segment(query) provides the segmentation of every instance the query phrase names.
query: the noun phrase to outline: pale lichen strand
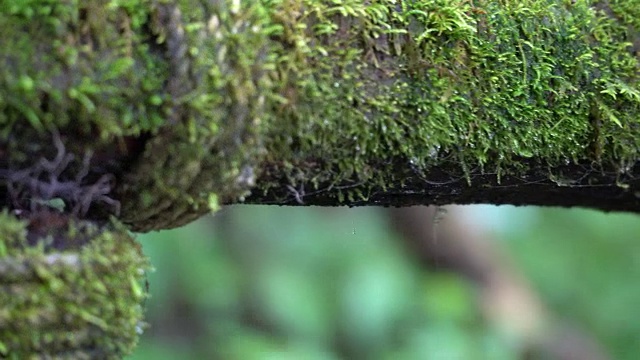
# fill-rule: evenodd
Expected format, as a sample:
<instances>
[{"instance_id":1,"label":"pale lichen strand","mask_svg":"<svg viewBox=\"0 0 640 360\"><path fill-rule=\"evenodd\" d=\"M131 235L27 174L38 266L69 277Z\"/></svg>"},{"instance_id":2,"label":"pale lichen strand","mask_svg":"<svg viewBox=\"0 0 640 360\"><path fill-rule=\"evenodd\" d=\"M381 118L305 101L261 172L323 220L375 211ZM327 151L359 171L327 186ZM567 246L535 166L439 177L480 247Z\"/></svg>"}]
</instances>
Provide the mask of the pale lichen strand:
<instances>
[{"instance_id":1,"label":"pale lichen strand","mask_svg":"<svg viewBox=\"0 0 640 360\"><path fill-rule=\"evenodd\" d=\"M5 211L0 214L0 301L3 305L0 314L0 356L11 358L119 358L132 352L144 327L142 304L147 295L143 284L145 273L149 268L148 259L142 255L140 247L121 225L111 224L107 227L99 228L88 222L76 221L59 214L43 214L42 220L56 225L46 229L44 224L21 220ZM64 243L59 243L57 237L65 237Z\"/></svg>"},{"instance_id":2,"label":"pale lichen strand","mask_svg":"<svg viewBox=\"0 0 640 360\"><path fill-rule=\"evenodd\" d=\"M94 205L107 205L115 216L119 215L120 203L109 196L112 190L114 181L114 175L109 173L100 175L98 179L93 179L90 172L92 155L90 151L85 152L82 160L76 160L74 155L68 152L58 132L54 130L53 137L56 153L51 159L41 158L34 162L30 167L21 169L0 169L0 181L6 183L8 197L15 212L20 213L24 217L43 208L48 209L56 208L60 212L67 211L77 217L86 218L90 209L100 207Z\"/></svg>"},{"instance_id":3,"label":"pale lichen strand","mask_svg":"<svg viewBox=\"0 0 640 360\"><path fill-rule=\"evenodd\" d=\"M346 180L382 187L391 180L378 175L390 172L381 169L398 159L405 159L407 165L427 174L431 167L454 163L463 173L478 167L499 176L504 169L516 169L523 158L538 161L549 167L582 161L615 166L621 172L638 158L640 101L638 79L638 58L629 50L635 34L632 25L639 20L631 14L623 23L592 3L581 1L470 2L437 0L402 2L390 1L356 1L332 2L292 1L274 2L273 19L282 28L271 36L281 45L277 71L285 101L271 108L276 113L267 136L268 164L284 173L289 183L344 184ZM346 193L351 197L366 196Z\"/></svg>"}]
</instances>

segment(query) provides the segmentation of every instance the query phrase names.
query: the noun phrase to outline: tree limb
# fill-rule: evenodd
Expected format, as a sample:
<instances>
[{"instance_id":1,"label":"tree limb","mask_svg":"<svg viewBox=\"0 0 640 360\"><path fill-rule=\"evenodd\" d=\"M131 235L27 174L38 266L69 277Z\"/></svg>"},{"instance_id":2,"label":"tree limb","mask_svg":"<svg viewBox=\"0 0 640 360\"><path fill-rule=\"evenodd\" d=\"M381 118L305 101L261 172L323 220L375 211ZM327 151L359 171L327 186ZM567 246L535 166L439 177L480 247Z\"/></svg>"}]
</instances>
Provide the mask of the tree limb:
<instances>
[{"instance_id":1,"label":"tree limb","mask_svg":"<svg viewBox=\"0 0 640 360\"><path fill-rule=\"evenodd\" d=\"M477 3L453 0L343 2L303 1L182 2L142 1L126 5L98 2L52 5L45 12L30 4L12 3L11 11L2 15L5 69L0 80L0 111L5 119L0 166L17 170L30 167L26 159L52 151L45 129L57 129L71 149L82 155L88 148L96 154L88 178L114 173L118 179L112 204L98 204L86 210L88 217L105 217L116 200L122 204L120 219L137 232L179 226L221 204L237 202L320 205L389 205L478 203L586 206L607 210L637 211L640 205L636 163L640 146L640 87L638 83L639 14L628 2L584 1ZM26 137L41 142L36 146L21 145Z\"/></svg>"}]
</instances>

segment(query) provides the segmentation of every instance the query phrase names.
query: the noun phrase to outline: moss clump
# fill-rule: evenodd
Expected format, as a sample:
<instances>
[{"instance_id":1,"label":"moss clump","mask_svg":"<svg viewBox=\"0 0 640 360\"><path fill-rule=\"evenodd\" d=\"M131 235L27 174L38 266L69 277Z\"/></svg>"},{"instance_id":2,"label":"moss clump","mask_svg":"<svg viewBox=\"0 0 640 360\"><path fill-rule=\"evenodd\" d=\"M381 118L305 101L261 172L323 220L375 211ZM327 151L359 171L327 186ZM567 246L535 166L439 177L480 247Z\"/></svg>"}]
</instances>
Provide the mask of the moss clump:
<instances>
[{"instance_id":1,"label":"moss clump","mask_svg":"<svg viewBox=\"0 0 640 360\"><path fill-rule=\"evenodd\" d=\"M180 226L215 208L216 204L240 199L255 182L254 169L263 151L261 139L264 106L270 93L271 83L266 75L272 65L272 57L264 29L268 23L267 12L259 1L225 2L185 1L174 4L158 5L152 16L151 25L166 53L171 68L166 90L172 95L173 110L168 119L170 124L176 120L179 125L162 128L147 144L145 153L126 176L119 195L122 200L122 220L135 230L142 231Z\"/></svg>"},{"instance_id":2,"label":"moss clump","mask_svg":"<svg viewBox=\"0 0 640 360\"><path fill-rule=\"evenodd\" d=\"M155 131L165 123L166 95L162 87L167 78L167 67L161 55L153 49L152 34L144 31L150 15L150 1L115 2L93 1L1 1L0 28L3 35L0 41L3 50L0 59L4 65L0 71L0 132L4 137L25 123L40 131L53 127L95 135L102 141L112 140L114 136L137 134L143 131Z\"/></svg>"},{"instance_id":3,"label":"moss clump","mask_svg":"<svg viewBox=\"0 0 640 360\"><path fill-rule=\"evenodd\" d=\"M0 71L0 148L8 147L9 160L0 154L0 169L6 162L17 169L30 167L29 161L51 151L48 131L55 128L64 138L73 137L73 144L67 148L81 158L85 151L92 151L102 156L90 170L97 176L113 171L119 184L117 196L122 204L121 220L135 230L142 231L179 226L209 210L211 199L217 198L221 202L241 197L254 182L253 168L263 150L259 139L262 110L270 83L264 75L272 65L265 30L269 16L259 1L232 1L210 2L193 1L161 2L148 0L128 1L58 1L43 0L20 2L0 0L0 7L7 10L0 13L0 47L5 49L0 56L4 65Z\"/></svg>"},{"instance_id":4,"label":"moss clump","mask_svg":"<svg viewBox=\"0 0 640 360\"><path fill-rule=\"evenodd\" d=\"M12 358L54 357L75 358L120 358L132 351L144 326L142 319L142 303L147 295L142 283L145 271L149 269L148 261L141 253L140 247L121 227L113 226L99 228L87 222L77 221L56 213L44 213L33 215L29 221L20 220L6 212L0 213L0 301L0 355Z\"/></svg>"},{"instance_id":5,"label":"moss clump","mask_svg":"<svg viewBox=\"0 0 640 360\"><path fill-rule=\"evenodd\" d=\"M640 156L640 84L638 80L638 57L633 54L635 15L630 11L622 22L596 2L538 0L515 2L477 2L441 0L425 0L412 2L378 1L372 2L350 1L337 4L311 1L278 2L275 8L287 15L300 8L300 17L280 16L282 29L275 39L281 44L278 71L287 98L283 105L274 105L275 116L268 135L269 163L275 173L283 172L291 185L310 181L328 188L357 183L382 189L394 179L381 175L398 173L396 166L404 161L406 170L427 174L432 167L457 168L467 176L472 170L499 174L508 168L517 171L525 158L551 168L573 162L583 162L611 166L623 171ZM625 4L611 4L615 12L624 12ZM350 194L346 196L362 198L364 194Z\"/></svg>"}]
</instances>

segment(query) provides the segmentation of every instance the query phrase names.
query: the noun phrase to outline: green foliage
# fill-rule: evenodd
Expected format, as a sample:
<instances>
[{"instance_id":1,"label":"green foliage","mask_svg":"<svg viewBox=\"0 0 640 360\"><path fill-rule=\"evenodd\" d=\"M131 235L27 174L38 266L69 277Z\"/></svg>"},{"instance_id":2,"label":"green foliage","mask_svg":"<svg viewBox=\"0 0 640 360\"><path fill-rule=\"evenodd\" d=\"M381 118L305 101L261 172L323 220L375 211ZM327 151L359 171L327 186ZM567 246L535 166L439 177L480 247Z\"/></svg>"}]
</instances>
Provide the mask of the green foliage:
<instances>
[{"instance_id":1,"label":"green foliage","mask_svg":"<svg viewBox=\"0 0 640 360\"><path fill-rule=\"evenodd\" d=\"M640 251L637 235L640 231L637 215L623 214L603 214L595 211L579 210L568 211L559 209L537 210L527 210L531 220L528 226L520 226L520 231L510 230L510 247L518 263L548 304L566 321L581 325L599 339L611 352L612 358L626 360L636 359L637 335L640 331L640 323L635 312L640 301L640 290L636 285L640 270L640 264L637 255Z\"/></svg>"},{"instance_id":2,"label":"green foliage","mask_svg":"<svg viewBox=\"0 0 640 360\"><path fill-rule=\"evenodd\" d=\"M330 209L257 207L224 208L217 219L202 221L178 230L144 235L141 240L158 271L150 276L149 327L132 359L214 358L235 359L305 358L314 359L366 358L371 359L518 359L521 346L512 334L497 333L482 319L477 306L476 289L456 275L441 271L434 273L420 269L399 247L402 241L389 231L380 213L370 209ZM636 283L640 269L636 254L639 250L637 216L599 213L593 211L502 207L481 207L481 224L500 224L496 242L508 247L518 269L524 271L540 294L556 322L593 336L606 347L615 359L635 359L639 326L635 313L640 296Z\"/></svg>"},{"instance_id":3,"label":"green foliage","mask_svg":"<svg viewBox=\"0 0 640 360\"><path fill-rule=\"evenodd\" d=\"M163 349L166 358L277 359L327 359L356 358L379 359L426 359L449 355L448 359L512 359L515 351L500 336L485 328L475 305L476 297L473 288L463 280L448 274L422 272L399 247L400 241L389 232L382 215L376 210L358 209L330 211L319 209L245 206L224 209L213 219L172 231L145 235L140 238L157 271L149 277L151 296L147 318L151 325L133 359L155 358L157 349Z\"/></svg>"}]
</instances>

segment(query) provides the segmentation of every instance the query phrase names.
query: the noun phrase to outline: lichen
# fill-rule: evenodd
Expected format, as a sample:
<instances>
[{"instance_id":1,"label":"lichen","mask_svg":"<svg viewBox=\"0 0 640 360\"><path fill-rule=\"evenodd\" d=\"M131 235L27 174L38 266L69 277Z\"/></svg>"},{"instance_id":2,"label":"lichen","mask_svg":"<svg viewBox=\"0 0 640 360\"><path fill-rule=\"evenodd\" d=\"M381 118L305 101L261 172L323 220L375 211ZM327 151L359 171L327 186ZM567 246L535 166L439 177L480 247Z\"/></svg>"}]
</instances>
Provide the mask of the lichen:
<instances>
[{"instance_id":1,"label":"lichen","mask_svg":"<svg viewBox=\"0 0 640 360\"><path fill-rule=\"evenodd\" d=\"M11 200L14 211L22 212L27 211L34 211L42 207L54 208L60 212L69 211L75 216L86 217L91 205L97 202L109 205L116 216L119 215L119 202L108 196L112 189L114 178L113 174L103 174L94 183L87 180L90 170L91 152L86 152L80 167L74 176L70 176L70 166L74 159L73 155L68 153L58 133L54 130L53 139L57 154L51 159L42 158L30 167L23 169L6 169L0 170L0 180L7 182L8 196Z\"/></svg>"}]
</instances>

